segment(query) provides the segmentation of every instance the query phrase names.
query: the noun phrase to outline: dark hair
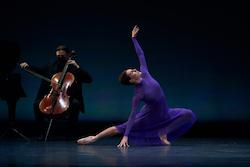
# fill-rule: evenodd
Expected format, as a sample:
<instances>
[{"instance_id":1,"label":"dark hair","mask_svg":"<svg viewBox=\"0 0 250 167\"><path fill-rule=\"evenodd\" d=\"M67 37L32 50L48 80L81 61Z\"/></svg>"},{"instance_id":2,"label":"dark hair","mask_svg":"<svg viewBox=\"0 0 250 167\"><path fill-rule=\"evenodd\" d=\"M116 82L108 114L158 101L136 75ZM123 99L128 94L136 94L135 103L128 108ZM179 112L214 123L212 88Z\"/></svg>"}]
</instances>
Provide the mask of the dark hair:
<instances>
[{"instance_id":1,"label":"dark hair","mask_svg":"<svg viewBox=\"0 0 250 167\"><path fill-rule=\"evenodd\" d=\"M119 77L120 84L121 83L124 85L134 85L134 83L132 83L128 80L132 79L127 75L127 70L130 69L136 69L132 67L130 67L128 68L122 72L120 76Z\"/></svg>"},{"instance_id":2,"label":"dark hair","mask_svg":"<svg viewBox=\"0 0 250 167\"><path fill-rule=\"evenodd\" d=\"M55 51L55 53L60 50L64 50L67 54L69 53L69 49L67 47L63 45L59 46L58 46Z\"/></svg>"}]
</instances>

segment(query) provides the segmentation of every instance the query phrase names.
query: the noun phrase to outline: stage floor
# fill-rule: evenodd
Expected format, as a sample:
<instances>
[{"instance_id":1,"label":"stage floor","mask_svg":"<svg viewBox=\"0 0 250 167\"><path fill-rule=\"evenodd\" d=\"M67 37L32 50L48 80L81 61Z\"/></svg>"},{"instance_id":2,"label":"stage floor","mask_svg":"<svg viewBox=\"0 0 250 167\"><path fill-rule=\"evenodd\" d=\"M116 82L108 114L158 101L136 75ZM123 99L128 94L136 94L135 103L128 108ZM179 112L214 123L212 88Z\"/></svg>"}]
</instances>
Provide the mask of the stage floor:
<instances>
[{"instance_id":1,"label":"stage floor","mask_svg":"<svg viewBox=\"0 0 250 167\"><path fill-rule=\"evenodd\" d=\"M211 166L250 166L250 140L246 138L182 138L173 141L171 146L149 146L145 147L132 145L128 148L117 148L116 145L120 142L120 137L114 137L102 139L90 145L77 145L76 141L65 141L64 138L59 138L43 142L36 141L36 137L31 137L29 142L22 137L8 138L4 137L0 139L0 166L16 167L21 166L34 166L38 167L41 166L75 167L82 166L86 167L91 166L118 166L135 167L144 166L153 167L158 166L171 167L198 166L202 167Z\"/></svg>"}]
</instances>

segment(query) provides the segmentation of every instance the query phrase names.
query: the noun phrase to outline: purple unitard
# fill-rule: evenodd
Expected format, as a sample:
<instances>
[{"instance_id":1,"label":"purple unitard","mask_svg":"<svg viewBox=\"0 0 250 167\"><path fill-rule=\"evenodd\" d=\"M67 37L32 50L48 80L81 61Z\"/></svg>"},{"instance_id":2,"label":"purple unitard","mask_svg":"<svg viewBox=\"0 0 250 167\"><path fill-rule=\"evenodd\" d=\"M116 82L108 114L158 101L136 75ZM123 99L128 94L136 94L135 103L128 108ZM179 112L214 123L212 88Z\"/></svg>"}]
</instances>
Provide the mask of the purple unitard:
<instances>
[{"instance_id":1,"label":"purple unitard","mask_svg":"<svg viewBox=\"0 0 250 167\"><path fill-rule=\"evenodd\" d=\"M128 141L136 145L164 145L161 141L159 137L167 134L167 138L170 142L178 138L186 132L192 126L196 119L196 117L191 110L187 109L180 108L176 108L172 109L168 108L166 100L163 92L159 84L150 74L148 70L145 58L144 53L141 48L135 37L132 38L136 52L140 62L140 68L142 81L136 85L133 98L132 105L132 110L130 115L128 121L120 125L116 126L116 129L121 132L122 135L130 137ZM146 104L141 108L139 113L137 114L141 100Z\"/></svg>"}]
</instances>

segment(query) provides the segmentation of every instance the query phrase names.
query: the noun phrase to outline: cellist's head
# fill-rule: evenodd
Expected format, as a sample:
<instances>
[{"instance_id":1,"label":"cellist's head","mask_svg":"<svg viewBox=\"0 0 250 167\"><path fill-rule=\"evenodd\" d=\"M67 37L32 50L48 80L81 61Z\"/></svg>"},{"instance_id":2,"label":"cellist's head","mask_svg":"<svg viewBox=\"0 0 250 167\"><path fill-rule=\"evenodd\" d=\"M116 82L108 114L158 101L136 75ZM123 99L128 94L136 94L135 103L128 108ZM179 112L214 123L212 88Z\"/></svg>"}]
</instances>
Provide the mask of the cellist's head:
<instances>
[{"instance_id":1,"label":"cellist's head","mask_svg":"<svg viewBox=\"0 0 250 167\"><path fill-rule=\"evenodd\" d=\"M60 47L59 45L56 49L55 53L58 59L58 62L61 64L65 64L68 59L70 56L69 50L66 46L62 45Z\"/></svg>"}]
</instances>

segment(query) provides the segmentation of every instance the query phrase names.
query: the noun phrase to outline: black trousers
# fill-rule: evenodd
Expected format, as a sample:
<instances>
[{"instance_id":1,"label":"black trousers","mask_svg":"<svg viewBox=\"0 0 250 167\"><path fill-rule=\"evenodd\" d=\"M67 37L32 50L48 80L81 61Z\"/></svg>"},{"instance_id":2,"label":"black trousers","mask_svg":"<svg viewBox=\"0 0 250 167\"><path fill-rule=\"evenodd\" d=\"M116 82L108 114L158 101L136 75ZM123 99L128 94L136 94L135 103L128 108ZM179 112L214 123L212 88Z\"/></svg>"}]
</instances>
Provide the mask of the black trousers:
<instances>
[{"instance_id":1,"label":"black trousers","mask_svg":"<svg viewBox=\"0 0 250 167\"><path fill-rule=\"evenodd\" d=\"M77 128L78 124L78 120L80 108L80 104L78 100L74 98L72 99L70 99L70 106L72 110L71 111L68 117L68 121L66 135L76 135ZM40 100L36 100L34 104L34 114L37 122L38 128L38 132L41 136L41 134L45 134L47 130L47 126L45 118L45 114L42 113L39 108L39 103L40 103L42 99L38 99Z\"/></svg>"}]
</instances>

